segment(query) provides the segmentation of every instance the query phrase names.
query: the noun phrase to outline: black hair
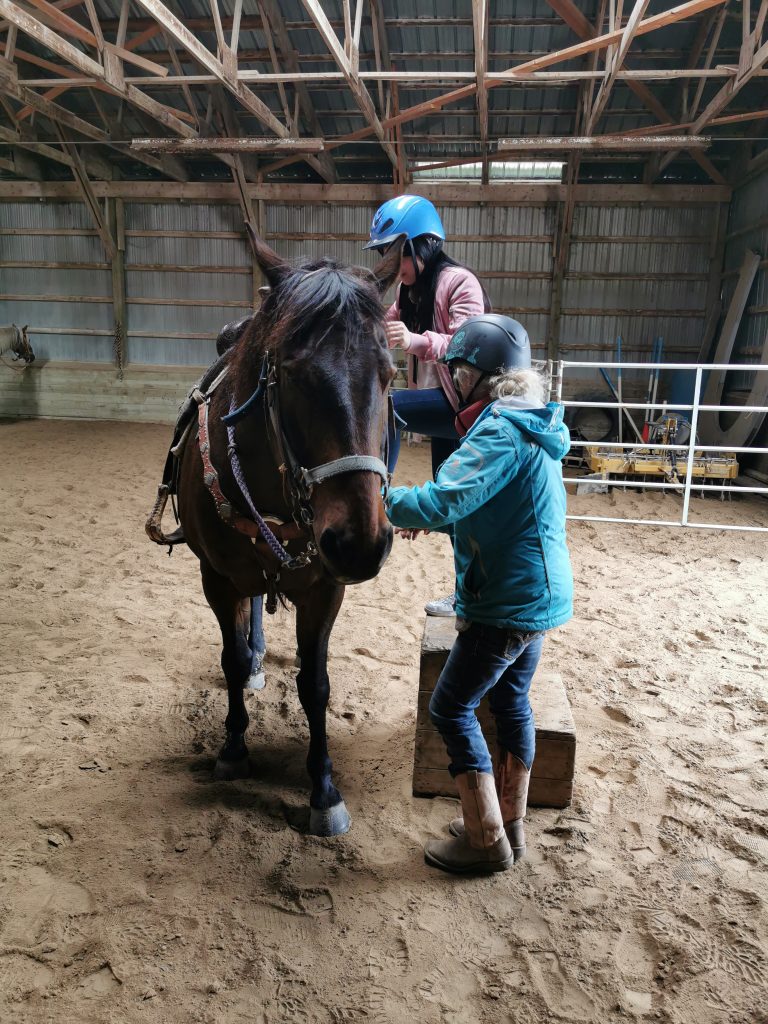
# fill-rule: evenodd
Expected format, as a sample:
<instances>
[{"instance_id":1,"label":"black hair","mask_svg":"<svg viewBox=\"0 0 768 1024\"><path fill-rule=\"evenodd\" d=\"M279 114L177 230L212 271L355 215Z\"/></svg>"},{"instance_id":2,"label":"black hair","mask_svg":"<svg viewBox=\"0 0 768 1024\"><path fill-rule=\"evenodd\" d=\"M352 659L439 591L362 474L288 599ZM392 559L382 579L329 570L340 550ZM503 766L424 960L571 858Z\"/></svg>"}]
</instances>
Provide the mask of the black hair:
<instances>
[{"instance_id":1,"label":"black hair","mask_svg":"<svg viewBox=\"0 0 768 1024\"><path fill-rule=\"evenodd\" d=\"M409 331L420 334L428 330L434 330L434 309L435 297L439 276L446 267L458 267L469 269L446 254L442 249L443 240L430 235L422 235L405 244L404 255L410 254L417 272L416 282L410 287L401 286L399 300L400 318ZM481 285L484 302L484 312L491 312L492 306L486 291ZM419 273L416 259L423 263L423 270Z\"/></svg>"}]
</instances>

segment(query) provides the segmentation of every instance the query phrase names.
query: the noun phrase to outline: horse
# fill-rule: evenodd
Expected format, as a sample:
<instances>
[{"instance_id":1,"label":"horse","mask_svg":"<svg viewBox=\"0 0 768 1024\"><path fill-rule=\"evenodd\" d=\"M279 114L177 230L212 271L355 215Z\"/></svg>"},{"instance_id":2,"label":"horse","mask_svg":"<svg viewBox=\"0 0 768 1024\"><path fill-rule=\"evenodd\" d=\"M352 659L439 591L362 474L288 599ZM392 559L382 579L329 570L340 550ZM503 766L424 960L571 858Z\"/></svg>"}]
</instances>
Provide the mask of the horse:
<instances>
[{"instance_id":1,"label":"horse","mask_svg":"<svg viewBox=\"0 0 768 1024\"><path fill-rule=\"evenodd\" d=\"M35 356L28 335L28 324L20 329L14 324L6 326L0 327L0 359L8 352L12 354L14 363L20 359L27 365L35 361Z\"/></svg>"},{"instance_id":2,"label":"horse","mask_svg":"<svg viewBox=\"0 0 768 1024\"><path fill-rule=\"evenodd\" d=\"M388 484L386 449L390 384L395 372L384 334L381 298L398 277L403 240L397 242L374 270L346 266L327 258L290 266L247 226L253 251L269 289L259 310L243 325L215 367L224 366L204 392L197 391L198 432L188 431L179 455L177 499L183 538L199 560L204 594L219 623L222 642L221 662L228 693L225 740L216 760L214 779L235 779L251 774L245 735L249 720L243 695L254 665L260 665L265 646L261 624L262 596L267 595L267 612L275 611L277 600L295 605L299 699L308 720L310 739L306 765L311 784L308 832L328 836L348 832L351 819L333 777L326 732L326 711L330 689L327 660L329 638L348 585L375 578L391 550L393 532L382 501Z\"/></svg>"}]
</instances>

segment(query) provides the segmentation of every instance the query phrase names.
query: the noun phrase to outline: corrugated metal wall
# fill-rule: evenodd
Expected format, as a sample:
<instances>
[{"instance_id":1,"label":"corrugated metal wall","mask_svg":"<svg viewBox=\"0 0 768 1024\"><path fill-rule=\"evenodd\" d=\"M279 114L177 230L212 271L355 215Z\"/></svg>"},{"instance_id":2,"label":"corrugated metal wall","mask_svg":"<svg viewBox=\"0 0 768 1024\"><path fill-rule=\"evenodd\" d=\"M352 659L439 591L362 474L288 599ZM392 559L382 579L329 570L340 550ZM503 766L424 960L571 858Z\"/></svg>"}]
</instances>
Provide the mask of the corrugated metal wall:
<instances>
[{"instance_id":1,"label":"corrugated metal wall","mask_svg":"<svg viewBox=\"0 0 768 1024\"><path fill-rule=\"evenodd\" d=\"M125 256L128 335L126 347L127 363L204 365L215 357L214 339L223 325L246 314L251 307L253 293L251 260L243 235L242 216L238 207L230 205L175 203L125 203L126 252Z\"/></svg>"},{"instance_id":2,"label":"corrugated metal wall","mask_svg":"<svg viewBox=\"0 0 768 1024\"><path fill-rule=\"evenodd\" d=\"M666 352L678 359L696 359L704 325L710 248L718 207L636 206L580 206L576 209L568 268L562 294L561 351L566 359L610 359L617 334L623 336L625 358L646 358L655 336L664 336ZM240 209L232 204L125 202L127 321L126 360L133 364L205 365L213 358L215 334L223 324L244 314L251 306L253 287L250 254L243 236ZM0 322L30 323L34 346L42 356L57 360L108 361L112 359L111 275L102 246L81 203L0 202L1 273ZM556 218L556 206L474 206L441 208L449 240L447 251L476 270L496 309L516 316L526 324L538 356L544 357L551 299L552 240ZM265 207L266 239L287 258L328 254L348 262L374 262L360 251L375 207L326 203L305 205L269 204ZM763 290L768 289L768 274L763 273Z\"/></svg>"},{"instance_id":3,"label":"corrugated metal wall","mask_svg":"<svg viewBox=\"0 0 768 1024\"><path fill-rule=\"evenodd\" d=\"M109 363L112 359L114 324L111 294L111 272L100 240L84 205L76 202L56 202L19 201L0 204L0 324L29 324L34 348L40 358ZM41 267L40 263L66 265Z\"/></svg>"}]
</instances>

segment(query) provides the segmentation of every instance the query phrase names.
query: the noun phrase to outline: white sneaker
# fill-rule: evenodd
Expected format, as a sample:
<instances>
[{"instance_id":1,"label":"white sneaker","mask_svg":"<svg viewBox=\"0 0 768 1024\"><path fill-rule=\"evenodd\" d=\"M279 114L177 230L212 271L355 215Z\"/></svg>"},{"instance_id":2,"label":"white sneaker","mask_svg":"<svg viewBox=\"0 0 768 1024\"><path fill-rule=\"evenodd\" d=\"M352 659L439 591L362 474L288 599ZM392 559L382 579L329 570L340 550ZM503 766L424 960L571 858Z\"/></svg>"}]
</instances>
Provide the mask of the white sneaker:
<instances>
[{"instance_id":1,"label":"white sneaker","mask_svg":"<svg viewBox=\"0 0 768 1024\"><path fill-rule=\"evenodd\" d=\"M425 610L427 615L439 617L452 617L455 613L455 609L456 595L453 593L429 602L425 606Z\"/></svg>"}]
</instances>

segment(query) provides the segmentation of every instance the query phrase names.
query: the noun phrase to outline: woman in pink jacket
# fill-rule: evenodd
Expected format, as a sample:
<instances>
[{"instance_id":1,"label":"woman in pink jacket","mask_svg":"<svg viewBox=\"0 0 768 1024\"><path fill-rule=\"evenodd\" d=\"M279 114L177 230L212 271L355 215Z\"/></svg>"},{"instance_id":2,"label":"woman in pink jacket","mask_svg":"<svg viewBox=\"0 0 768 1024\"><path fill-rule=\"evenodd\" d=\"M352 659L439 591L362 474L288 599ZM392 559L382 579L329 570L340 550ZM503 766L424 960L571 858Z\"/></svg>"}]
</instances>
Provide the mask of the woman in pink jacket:
<instances>
[{"instance_id":1,"label":"woman in pink jacket","mask_svg":"<svg viewBox=\"0 0 768 1024\"><path fill-rule=\"evenodd\" d=\"M475 275L443 252L445 232L437 210L428 199L416 195L403 195L385 203L377 210L371 226L369 243L365 247L383 253L399 236L406 235L399 286L394 303L387 312L385 328L390 348L401 347L408 355L408 389L392 391L398 428L390 439L390 472L394 469L399 452L400 430L404 429L430 437L433 477L442 463L458 448L459 440L454 424L459 401L447 366L438 362L445 352L452 336L467 319L490 311L490 301ZM452 595L427 604L428 614L453 615Z\"/></svg>"}]
</instances>

